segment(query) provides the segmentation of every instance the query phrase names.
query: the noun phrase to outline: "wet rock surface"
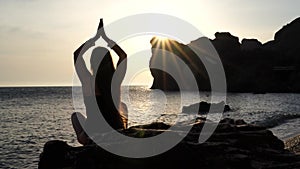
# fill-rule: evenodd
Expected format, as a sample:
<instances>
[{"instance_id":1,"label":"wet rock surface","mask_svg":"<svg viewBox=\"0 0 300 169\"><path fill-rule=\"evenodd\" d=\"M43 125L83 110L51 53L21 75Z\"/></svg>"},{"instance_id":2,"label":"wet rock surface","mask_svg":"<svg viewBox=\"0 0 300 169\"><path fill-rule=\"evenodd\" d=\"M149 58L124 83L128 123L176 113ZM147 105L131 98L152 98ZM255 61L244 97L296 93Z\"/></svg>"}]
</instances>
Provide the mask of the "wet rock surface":
<instances>
[{"instance_id":1,"label":"wet rock surface","mask_svg":"<svg viewBox=\"0 0 300 169\"><path fill-rule=\"evenodd\" d=\"M295 153L299 155L300 155L300 135L293 137L286 140L285 141L285 145L286 149L290 150L290 151Z\"/></svg>"},{"instance_id":2,"label":"wet rock surface","mask_svg":"<svg viewBox=\"0 0 300 169\"><path fill-rule=\"evenodd\" d=\"M202 131L206 119L200 118L193 125L191 130L183 138L181 142L171 149L164 153L153 157L145 158L131 158L121 157L110 153L104 150L100 147L94 144L85 146L77 147L69 146L66 142L57 140L50 141L45 144L42 154L40 156L39 169L58 168L72 168L76 169L81 168L124 168L122 169L131 168L163 168L198 168L217 169L221 168L236 169L276 169L274 168L291 169L300 168L300 156L286 149L283 142L273 135L271 131L265 129L265 128L245 123L243 120L236 120L228 118L221 120L219 124L206 121L205 125L212 127L217 125L216 129L209 139L202 143L198 143L199 136L200 132L204 135L211 133ZM186 126L179 127L175 130L167 130L171 126L161 123L154 123L149 125L135 126L122 131L126 135L139 138L150 137L157 135L163 132L172 132L175 134L180 134ZM107 142L113 146L121 142Z\"/></svg>"}]
</instances>

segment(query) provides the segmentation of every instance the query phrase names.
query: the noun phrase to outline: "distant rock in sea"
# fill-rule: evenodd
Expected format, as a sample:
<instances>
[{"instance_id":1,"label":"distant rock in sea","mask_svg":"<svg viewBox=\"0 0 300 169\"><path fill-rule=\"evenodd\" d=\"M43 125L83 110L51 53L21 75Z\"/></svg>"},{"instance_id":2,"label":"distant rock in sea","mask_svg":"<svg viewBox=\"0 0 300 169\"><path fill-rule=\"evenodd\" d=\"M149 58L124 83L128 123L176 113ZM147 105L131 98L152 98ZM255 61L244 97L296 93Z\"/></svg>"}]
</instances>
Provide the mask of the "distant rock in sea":
<instances>
[{"instance_id":1,"label":"distant rock in sea","mask_svg":"<svg viewBox=\"0 0 300 169\"><path fill-rule=\"evenodd\" d=\"M227 112L231 110L230 106L225 104L224 102L216 103L209 103L202 101L203 102L193 104L188 106L183 106L182 111L184 113L195 113L196 110L198 113L199 114L207 114L208 112L219 113ZM197 110L198 108L198 112Z\"/></svg>"},{"instance_id":2,"label":"distant rock in sea","mask_svg":"<svg viewBox=\"0 0 300 169\"><path fill-rule=\"evenodd\" d=\"M40 156L39 169L62 168L79 169L83 168L88 169L96 169L101 168L110 169L129 169L138 168L151 169L155 168L162 169L170 168L174 169L189 168L214 169L226 168L235 169L289 169L300 168L300 156L284 149L284 143L272 134L272 132L261 127L245 123L243 120L237 120L226 118L221 120L212 136L204 143L198 145L198 137L204 125L204 121L202 118L194 124L191 130L185 138L178 144L170 150L162 154L153 157L145 158L128 158L117 156L106 151L96 145L92 145L77 147L70 146L65 142L57 140L47 142L44 147L43 152ZM175 132L167 129L171 126L161 123L154 123L149 125L132 127L123 131L128 136L141 138L154 136L163 132L171 132L180 134L180 127ZM120 142L108 142L109 145L120 144ZM207 121L206 125L217 125ZM200 134L208 134L204 132Z\"/></svg>"},{"instance_id":3,"label":"distant rock in sea","mask_svg":"<svg viewBox=\"0 0 300 169\"><path fill-rule=\"evenodd\" d=\"M201 37L186 45L170 39L166 41L168 45L161 45L161 42L155 37L151 40L152 50L152 55L149 66L154 79L151 89L160 89L166 91L175 91L179 90L178 83L185 84L183 90L194 90L194 88L190 88L188 83L190 79L186 76L182 76L180 80L175 81L169 74L161 70L153 69L157 63L167 60L166 56L160 52L156 52L157 49L168 51L173 53L185 62L192 72L197 82L200 91L210 91L210 84L208 74L202 62L190 47L198 49L203 53L201 57L210 58L209 54L204 52L212 51L212 47L214 47L222 62L225 72L227 84L227 90L230 92L248 92L255 93L278 92L300 92L300 45L299 41L300 37L300 19L299 17L275 33L275 39L264 44L255 39L243 39L240 44L238 37L234 36L228 32L219 32L215 33L215 39L211 40L205 37ZM174 66L178 73L184 74L185 70L183 67L179 67L175 62L169 61L164 64L167 66Z\"/></svg>"}]
</instances>

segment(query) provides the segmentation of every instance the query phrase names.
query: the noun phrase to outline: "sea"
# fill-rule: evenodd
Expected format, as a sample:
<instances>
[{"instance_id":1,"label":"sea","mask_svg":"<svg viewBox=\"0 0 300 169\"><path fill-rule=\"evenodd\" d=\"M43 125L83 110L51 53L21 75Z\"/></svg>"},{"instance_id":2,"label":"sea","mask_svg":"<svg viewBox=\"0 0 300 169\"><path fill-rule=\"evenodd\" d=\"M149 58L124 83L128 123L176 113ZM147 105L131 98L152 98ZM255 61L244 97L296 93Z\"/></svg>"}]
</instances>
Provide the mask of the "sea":
<instances>
[{"instance_id":1,"label":"sea","mask_svg":"<svg viewBox=\"0 0 300 169\"><path fill-rule=\"evenodd\" d=\"M69 145L76 146L80 146L76 139L72 126L70 118L71 114L76 111L85 114L84 109L84 105L80 96L80 91L72 90L72 87L4 87L0 89L0 131L1 135L0 140L0 169L17 168L37 168L40 154L46 141L59 139L66 141ZM263 94L241 93L227 93L226 102L232 110L223 114L223 118L227 117L238 119L243 119L247 122L267 127L278 137L283 140L296 135L300 135L300 94L288 93L269 93ZM188 123L195 120L198 115L194 114L181 112L183 106L186 106L203 101L211 102L211 97L209 92L200 92L200 94L193 92L185 92L183 97L182 92L163 92L159 90L152 90L145 86L124 86L122 92L122 101L127 104L129 121L129 126L144 124L148 124L154 122L162 122L172 124L176 122L183 123Z\"/></svg>"}]
</instances>

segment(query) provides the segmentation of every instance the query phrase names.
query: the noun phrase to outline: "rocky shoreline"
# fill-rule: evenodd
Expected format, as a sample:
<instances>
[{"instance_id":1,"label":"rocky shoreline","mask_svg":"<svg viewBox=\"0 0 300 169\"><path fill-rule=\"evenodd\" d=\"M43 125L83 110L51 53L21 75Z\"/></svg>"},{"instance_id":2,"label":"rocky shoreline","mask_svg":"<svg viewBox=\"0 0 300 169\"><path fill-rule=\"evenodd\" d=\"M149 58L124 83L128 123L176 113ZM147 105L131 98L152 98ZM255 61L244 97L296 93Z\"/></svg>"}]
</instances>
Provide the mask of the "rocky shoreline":
<instances>
[{"instance_id":1,"label":"rocky shoreline","mask_svg":"<svg viewBox=\"0 0 300 169\"><path fill-rule=\"evenodd\" d=\"M69 146L66 142L57 140L47 142L44 147L43 152L40 156L39 169L60 168L120 168L124 169L129 168L143 168L147 169L158 168L196 168L213 169L222 168L237 169L241 168L246 169L291 169L300 168L299 142L295 144L295 139L287 140L285 143L272 134L273 133L265 128L245 123L243 120L237 120L226 118L219 122L215 131L207 141L198 145L198 138L204 124L213 125L217 125L199 117L188 134L182 141L170 150L162 154L153 157L145 158L127 158L118 156L110 153L95 145L76 147ZM163 132L171 132L179 134L179 128L175 132L167 129L171 126L161 123L154 123L152 124L132 127L123 131L124 134L133 137L149 137L154 136ZM202 132L201 134L207 134Z\"/></svg>"}]
</instances>

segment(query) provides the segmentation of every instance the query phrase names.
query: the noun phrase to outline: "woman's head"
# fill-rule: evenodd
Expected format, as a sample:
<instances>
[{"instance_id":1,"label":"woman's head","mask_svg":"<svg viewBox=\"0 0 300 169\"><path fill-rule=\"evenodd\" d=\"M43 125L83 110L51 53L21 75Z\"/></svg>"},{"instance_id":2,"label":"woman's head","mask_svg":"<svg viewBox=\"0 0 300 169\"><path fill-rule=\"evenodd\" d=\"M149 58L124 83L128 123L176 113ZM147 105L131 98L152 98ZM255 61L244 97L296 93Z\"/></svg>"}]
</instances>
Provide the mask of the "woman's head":
<instances>
[{"instance_id":1,"label":"woman's head","mask_svg":"<svg viewBox=\"0 0 300 169\"><path fill-rule=\"evenodd\" d=\"M96 75L97 71L101 66L105 66L107 64L111 64L112 62L111 56L109 50L103 47L98 47L94 49L93 48L92 54L90 60L91 70L94 76ZM101 61L101 65L100 63Z\"/></svg>"},{"instance_id":2,"label":"woman's head","mask_svg":"<svg viewBox=\"0 0 300 169\"><path fill-rule=\"evenodd\" d=\"M103 47L96 47L92 52L91 58L90 61L91 66L91 70L93 74L96 78L96 83L98 87L105 88L109 87L111 85L111 81L115 70L110 52L109 51L109 50Z\"/></svg>"}]
</instances>

